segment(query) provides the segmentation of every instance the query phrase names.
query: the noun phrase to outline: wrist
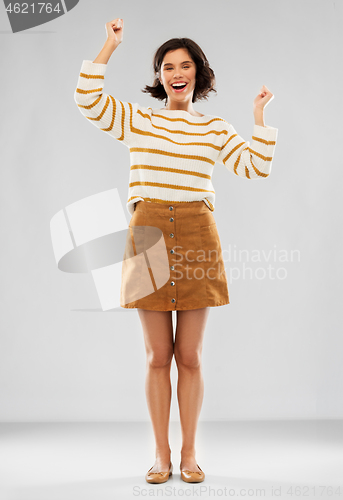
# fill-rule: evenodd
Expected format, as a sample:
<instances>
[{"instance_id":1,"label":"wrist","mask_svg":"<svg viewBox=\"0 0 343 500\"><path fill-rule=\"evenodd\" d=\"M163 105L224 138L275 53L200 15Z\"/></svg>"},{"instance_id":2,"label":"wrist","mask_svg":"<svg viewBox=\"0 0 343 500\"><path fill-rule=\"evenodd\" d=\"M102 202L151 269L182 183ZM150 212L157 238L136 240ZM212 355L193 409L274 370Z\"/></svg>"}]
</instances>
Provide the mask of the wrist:
<instances>
[{"instance_id":1,"label":"wrist","mask_svg":"<svg viewBox=\"0 0 343 500\"><path fill-rule=\"evenodd\" d=\"M263 127L265 126L264 121L264 113L263 108L261 108L254 106L253 112L254 112L255 125L263 126Z\"/></svg>"},{"instance_id":2,"label":"wrist","mask_svg":"<svg viewBox=\"0 0 343 500\"><path fill-rule=\"evenodd\" d=\"M105 41L105 45L114 49L116 49L121 42L117 42L116 40L109 38Z\"/></svg>"}]
</instances>

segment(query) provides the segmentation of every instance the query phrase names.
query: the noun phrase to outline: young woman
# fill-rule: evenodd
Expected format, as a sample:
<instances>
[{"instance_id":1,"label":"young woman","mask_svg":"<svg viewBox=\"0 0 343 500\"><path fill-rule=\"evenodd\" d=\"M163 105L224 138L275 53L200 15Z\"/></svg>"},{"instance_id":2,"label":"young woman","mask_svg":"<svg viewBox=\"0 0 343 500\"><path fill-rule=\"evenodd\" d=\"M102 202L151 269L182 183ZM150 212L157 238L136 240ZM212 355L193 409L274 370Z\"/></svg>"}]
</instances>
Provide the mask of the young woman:
<instances>
[{"instance_id":1,"label":"young woman","mask_svg":"<svg viewBox=\"0 0 343 500\"><path fill-rule=\"evenodd\" d=\"M156 51L154 59L155 82L143 90L158 100L165 100L165 108L154 109L135 103L121 101L103 92L105 71L111 55L123 39L124 20L118 18L106 24L107 40L95 61L83 61L76 91L74 96L81 113L96 126L129 147L131 164L127 208L131 216L123 266L121 289L121 307L137 308L142 325L147 356L146 395L156 443L156 461L144 478L150 483L166 482L173 471L168 435L171 394L170 367L174 355L178 370L178 384L177 389L182 435L181 461L180 465L181 477L185 482L202 482L206 476L197 463L195 445L196 430L204 393L201 360L204 331L210 307L229 304L229 294L220 241L213 214L215 193L211 180L214 164L221 163L231 172L246 179L265 179L270 173L278 129L264 125L263 109L274 96L266 86L262 87L253 104L255 122L251 146L238 135L233 126L221 117L201 114L193 108L193 102L207 98L210 91L214 92L215 76L201 48L189 38L175 38L167 41ZM177 311L177 322L174 342L172 316L172 310Z\"/></svg>"}]
</instances>

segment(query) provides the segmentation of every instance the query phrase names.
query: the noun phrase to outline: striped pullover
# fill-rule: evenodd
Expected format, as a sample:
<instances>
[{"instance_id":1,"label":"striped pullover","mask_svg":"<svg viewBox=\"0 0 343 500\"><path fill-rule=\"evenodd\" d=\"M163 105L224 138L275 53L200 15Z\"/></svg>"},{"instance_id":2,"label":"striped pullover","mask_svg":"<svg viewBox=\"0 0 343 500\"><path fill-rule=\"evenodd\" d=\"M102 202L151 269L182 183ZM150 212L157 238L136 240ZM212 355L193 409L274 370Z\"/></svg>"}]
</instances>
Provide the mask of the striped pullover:
<instances>
[{"instance_id":1,"label":"striped pullover","mask_svg":"<svg viewBox=\"0 0 343 500\"><path fill-rule=\"evenodd\" d=\"M154 109L142 106L137 103L123 102L104 92L104 77L108 64L94 63L89 60L83 60L74 97L76 103L80 111L92 124L127 146L130 152L130 170L127 209L131 216L134 211L134 203L140 200L159 203L202 201L213 211L215 206L215 192L211 179L215 162L222 164L231 172L245 179L266 179L270 174L278 130L274 127L254 125L251 145L238 135L232 125L222 118L214 115L194 116L183 110Z\"/></svg>"}]
</instances>

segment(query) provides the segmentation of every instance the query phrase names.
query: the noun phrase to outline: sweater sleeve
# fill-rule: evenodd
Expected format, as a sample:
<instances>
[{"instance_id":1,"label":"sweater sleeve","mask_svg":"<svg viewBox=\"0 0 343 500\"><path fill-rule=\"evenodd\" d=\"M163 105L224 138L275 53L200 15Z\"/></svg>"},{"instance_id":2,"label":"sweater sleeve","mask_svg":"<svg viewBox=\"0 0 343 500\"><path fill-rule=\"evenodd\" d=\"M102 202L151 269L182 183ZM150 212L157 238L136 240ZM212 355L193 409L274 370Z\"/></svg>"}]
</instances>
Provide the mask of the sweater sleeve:
<instances>
[{"instance_id":1,"label":"sweater sleeve","mask_svg":"<svg viewBox=\"0 0 343 500\"><path fill-rule=\"evenodd\" d=\"M224 164L229 171L247 179L262 179L268 177L271 171L272 163L278 132L277 128L266 126L254 125L252 140L251 145L238 135L236 131L232 125L226 122L228 134L227 134L217 160L218 163Z\"/></svg>"},{"instance_id":2,"label":"sweater sleeve","mask_svg":"<svg viewBox=\"0 0 343 500\"><path fill-rule=\"evenodd\" d=\"M74 93L74 99L81 113L94 125L114 138L122 142L129 148L132 133L131 129L132 119L134 114L137 110L138 104L134 103L123 102L104 92L104 80L107 64L95 63L89 60L83 60L77 84L77 87Z\"/></svg>"}]
</instances>

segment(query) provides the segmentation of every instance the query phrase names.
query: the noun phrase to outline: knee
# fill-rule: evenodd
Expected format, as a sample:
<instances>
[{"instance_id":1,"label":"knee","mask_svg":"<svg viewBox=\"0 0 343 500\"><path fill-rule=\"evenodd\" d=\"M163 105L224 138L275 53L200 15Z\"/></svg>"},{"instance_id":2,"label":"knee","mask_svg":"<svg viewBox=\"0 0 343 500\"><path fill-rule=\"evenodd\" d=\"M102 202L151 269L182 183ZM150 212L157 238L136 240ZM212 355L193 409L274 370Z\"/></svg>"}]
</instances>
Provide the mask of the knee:
<instances>
[{"instance_id":1,"label":"knee","mask_svg":"<svg viewBox=\"0 0 343 500\"><path fill-rule=\"evenodd\" d=\"M152 352L148 353L147 357L147 361L150 367L153 368L162 368L167 366L171 363L173 355L173 353L169 351L161 351L159 352Z\"/></svg>"},{"instance_id":2,"label":"knee","mask_svg":"<svg viewBox=\"0 0 343 500\"><path fill-rule=\"evenodd\" d=\"M181 352L175 350L174 355L175 355L175 359L177 366L182 368L182 367L190 369L196 369L200 368L201 364L201 351Z\"/></svg>"}]
</instances>

